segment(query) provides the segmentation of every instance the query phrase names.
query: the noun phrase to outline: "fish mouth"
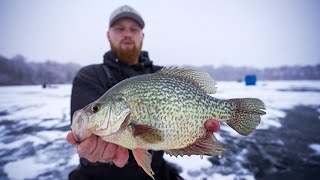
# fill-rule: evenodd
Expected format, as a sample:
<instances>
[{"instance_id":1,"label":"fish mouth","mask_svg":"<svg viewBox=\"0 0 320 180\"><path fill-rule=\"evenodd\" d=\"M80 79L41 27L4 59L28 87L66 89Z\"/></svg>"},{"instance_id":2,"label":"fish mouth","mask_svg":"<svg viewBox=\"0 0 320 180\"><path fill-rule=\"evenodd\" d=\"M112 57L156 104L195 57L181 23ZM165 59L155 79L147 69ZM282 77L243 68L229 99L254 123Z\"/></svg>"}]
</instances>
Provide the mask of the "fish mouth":
<instances>
[{"instance_id":1,"label":"fish mouth","mask_svg":"<svg viewBox=\"0 0 320 180\"><path fill-rule=\"evenodd\" d=\"M77 111L73 114L72 120L72 124L71 126L72 132L74 137L77 142L80 142L89 137L92 133L89 127L88 126L90 120L90 116L83 110L82 109Z\"/></svg>"},{"instance_id":2,"label":"fish mouth","mask_svg":"<svg viewBox=\"0 0 320 180\"><path fill-rule=\"evenodd\" d=\"M73 136L76 141L79 142L80 142L80 138L79 137L75 131L72 131Z\"/></svg>"}]
</instances>

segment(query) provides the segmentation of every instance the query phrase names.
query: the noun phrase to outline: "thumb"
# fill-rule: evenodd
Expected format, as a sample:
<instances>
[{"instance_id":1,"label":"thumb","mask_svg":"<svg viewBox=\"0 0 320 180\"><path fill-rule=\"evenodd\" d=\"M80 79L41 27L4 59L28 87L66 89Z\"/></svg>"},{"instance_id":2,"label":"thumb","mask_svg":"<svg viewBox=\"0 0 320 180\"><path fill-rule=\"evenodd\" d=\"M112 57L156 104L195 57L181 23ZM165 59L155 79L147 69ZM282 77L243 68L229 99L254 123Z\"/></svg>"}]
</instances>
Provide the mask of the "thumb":
<instances>
[{"instance_id":1,"label":"thumb","mask_svg":"<svg viewBox=\"0 0 320 180\"><path fill-rule=\"evenodd\" d=\"M216 132L220 130L220 122L215 120L209 119L205 122L205 125L204 125L207 130L212 132Z\"/></svg>"},{"instance_id":2,"label":"thumb","mask_svg":"<svg viewBox=\"0 0 320 180\"><path fill-rule=\"evenodd\" d=\"M67 142L74 145L78 145L80 143L76 141L72 132L69 132L66 137Z\"/></svg>"}]
</instances>

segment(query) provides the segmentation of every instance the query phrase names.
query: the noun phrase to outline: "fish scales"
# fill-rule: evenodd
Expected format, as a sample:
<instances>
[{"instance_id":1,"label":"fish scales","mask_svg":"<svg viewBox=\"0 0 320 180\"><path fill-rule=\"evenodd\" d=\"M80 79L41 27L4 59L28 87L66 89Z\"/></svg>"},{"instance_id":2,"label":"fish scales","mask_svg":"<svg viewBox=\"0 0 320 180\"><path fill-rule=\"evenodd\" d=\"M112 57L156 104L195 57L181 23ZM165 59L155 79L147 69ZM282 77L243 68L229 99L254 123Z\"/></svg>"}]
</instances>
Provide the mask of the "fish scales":
<instances>
[{"instance_id":1,"label":"fish scales","mask_svg":"<svg viewBox=\"0 0 320 180\"><path fill-rule=\"evenodd\" d=\"M197 88L184 79L162 75L154 76L153 74L148 76L140 76L130 82L130 84L124 84L124 86L129 86L123 90L118 92L124 95L128 103L132 105L128 107L132 110L134 119L130 119L129 123L144 124L157 128L160 132L166 141L160 142L156 144L152 144L147 148L152 148L156 150L165 148L168 149L176 149L185 147L193 143L198 138L203 135L203 124L206 119L218 117L225 113L218 108L220 102L216 98L214 102L211 97L206 94L201 89ZM143 142L144 147L148 145ZM160 121L163 123L156 123ZM140 143L136 145L141 146Z\"/></svg>"}]
</instances>

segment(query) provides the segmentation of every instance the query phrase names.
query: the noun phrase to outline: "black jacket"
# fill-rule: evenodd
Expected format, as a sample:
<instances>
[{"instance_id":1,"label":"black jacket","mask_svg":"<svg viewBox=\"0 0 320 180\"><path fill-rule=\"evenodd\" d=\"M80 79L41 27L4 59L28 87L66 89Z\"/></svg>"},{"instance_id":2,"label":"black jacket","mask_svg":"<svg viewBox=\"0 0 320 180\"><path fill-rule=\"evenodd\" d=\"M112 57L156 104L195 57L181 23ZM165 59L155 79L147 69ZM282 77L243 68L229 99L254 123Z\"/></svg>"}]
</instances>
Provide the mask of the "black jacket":
<instances>
[{"instance_id":1,"label":"black jacket","mask_svg":"<svg viewBox=\"0 0 320 180\"><path fill-rule=\"evenodd\" d=\"M74 78L71 99L71 116L77 110L96 100L115 84L127 78L138 75L150 73L154 73L163 67L153 65L148 56L148 52L142 52L139 59L139 63L134 65L127 65L118 60L114 54L110 51L104 55L104 60L103 64L90 65L82 68ZM70 173L69 178L72 179L115 179L113 178L122 179L150 179L150 177L139 167L134 159L131 151L129 151L129 162L125 167L119 168L114 165L110 165L109 163L92 163L83 158L80 158L80 166L75 170ZM177 173L163 160L163 151L150 151L152 155L152 168L155 173L155 179L174 179L178 178Z\"/></svg>"}]
</instances>

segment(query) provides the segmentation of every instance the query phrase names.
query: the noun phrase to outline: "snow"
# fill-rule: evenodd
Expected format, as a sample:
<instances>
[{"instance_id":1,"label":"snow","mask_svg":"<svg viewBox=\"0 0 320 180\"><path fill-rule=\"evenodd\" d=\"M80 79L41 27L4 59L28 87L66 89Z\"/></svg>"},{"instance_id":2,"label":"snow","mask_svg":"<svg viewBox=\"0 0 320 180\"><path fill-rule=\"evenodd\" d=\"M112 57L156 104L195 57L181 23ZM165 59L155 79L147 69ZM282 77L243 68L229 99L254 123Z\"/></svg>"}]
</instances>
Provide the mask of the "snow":
<instances>
[{"instance_id":1,"label":"snow","mask_svg":"<svg viewBox=\"0 0 320 180\"><path fill-rule=\"evenodd\" d=\"M67 168L75 167L78 163L78 157L74 147L68 144L64 139L69 130L60 129L60 127L69 127L70 123L69 110L70 112L70 103L71 85L57 85L57 88L51 89L50 88L44 89L40 86L20 86L0 87L0 146L2 150L23 149L31 142L34 153L22 156L26 152L22 151L14 152L18 158L12 157L5 157L6 162L3 166L3 172L11 179L34 179L41 174L53 170L63 170ZM224 99L248 97L261 99L266 104L266 115L262 116L261 123L257 129L281 128L279 120L286 115L284 110L290 109L297 105L309 105L318 107L320 100L319 92L315 91L292 91L290 90L303 87L307 89L320 89L320 81L259 81L256 86L245 86L244 83L234 82L217 82L218 89L216 94L211 95L217 98ZM198 170L208 168L212 165L208 160L207 155L202 159L198 156L173 157L165 155L165 159L178 165L183 169L181 176L186 179L221 179L226 180L237 179L237 175L234 174L224 175L216 173L209 175L200 172L199 176L195 177L189 175ZM233 129L222 123L221 130L236 138L242 138ZM320 154L320 144L312 144L308 147L316 152L316 154ZM241 151L234 161L245 161L241 155L246 153L245 149ZM240 177L246 179L254 179L254 176L248 172L248 174ZM7 136L8 132L15 130L14 140ZM215 135L219 141L224 142L224 138L217 132ZM29 130L25 127L36 127L44 130Z\"/></svg>"},{"instance_id":2,"label":"snow","mask_svg":"<svg viewBox=\"0 0 320 180\"><path fill-rule=\"evenodd\" d=\"M3 108L8 111L9 115L0 117L0 120L4 118L12 120L20 121L26 119L32 119L32 121L26 121L26 123L31 123L28 125L32 125L36 122L37 123L41 123L43 119L49 118L54 119L60 119L64 117L69 117L70 100L69 99L71 91L71 85L60 85L58 89L44 89L40 86L20 86L0 87L0 103L6 106L1 105L0 112Z\"/></svg>"},{"instance_id":3,"label":"snow","mask_svg":"<svg viewBox=\"0 0 320 180\"><path fill-rule=\"evenodd\" d=\"M189 168L183 168L183 170L182 174L179 174L183 177L187 177L187 171L185 170L189 170L190 171L199 169L203 168L207 168L211 166L211 163L206 159L209 157L205 156L204 155L202 160L200 156L195 156L195 155L183 157L179 156L178 157L172 156L165 154L164 158L168 161L173 162L179 166L181 167L185 167L187 166Z\"/></svg>"},{"instance_id":4,"label":"snow","mask_svg":"<svg viewBox=\"0 0 320 180\"><path fill-rule=\"evenodd\" d=\"M318 155L320 155L320 144L310 144L309 147L311 149Z\"/></svg>"},{"instance_id":5,"label":"snow","mask_svg":"<svg viewBox=\"0 0 320 180\"><path fill-rule=\"evenodd\" d=\"M48 164L39 162L36 157L30 157L32 158L28 158L11 162L5 165L4 170L9 176L9 178L14 179L26 179L30 178L31 179L44 172L48 169L52 169L56 167L56 164L54 164L58 162Z\"/></svg>"}]
</instances>

